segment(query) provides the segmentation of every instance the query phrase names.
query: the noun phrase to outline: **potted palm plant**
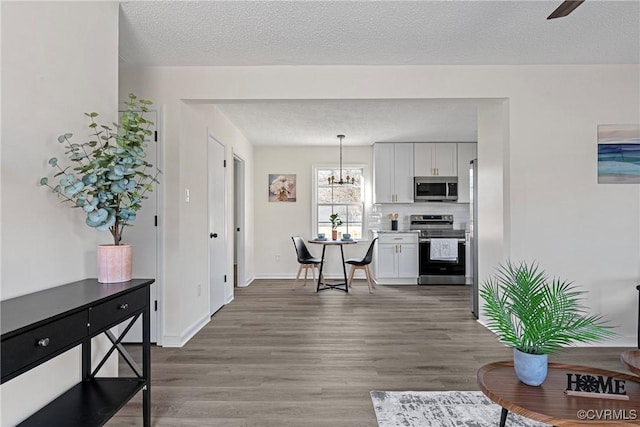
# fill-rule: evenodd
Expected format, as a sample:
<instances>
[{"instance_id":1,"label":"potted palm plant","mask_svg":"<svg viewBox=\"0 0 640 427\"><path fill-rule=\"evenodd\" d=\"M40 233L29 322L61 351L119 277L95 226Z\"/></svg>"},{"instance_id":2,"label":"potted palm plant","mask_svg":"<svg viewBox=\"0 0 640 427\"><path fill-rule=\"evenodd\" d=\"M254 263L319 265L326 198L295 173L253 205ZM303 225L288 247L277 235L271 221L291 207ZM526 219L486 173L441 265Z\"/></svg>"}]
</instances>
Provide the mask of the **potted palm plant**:
<instances>
[{"instance_id":1,"label":"potted palm plant","mask_svg":"<svg viewBox=\"0 0 640 427\"><path fill-rule=\"evenodd\" d=\"M588 315L586 307L582 303L582 297L586 292L578 290L572 283L555 278L550 280L536 262L529 264L522 262L516 265L508 261L498 267L496 276L487 280L479 292L485 303L484 312L488 320L487 327L498 335L501 342L513 348L514 354L514 366L516 374L523 383L535 386L542 384L547 374L548 354L578 342L585 343L610 338L615 335L610 326L606 325L601 315Z\"/></svg>"},{"instance_id":2,"label":"potted palm plant","mask_svg":"<svg viewBox=\"0 0 640 427\"><path fill-rule=\"evenodd\" d=\"M332 240L337 240L337 228L343 224L342 220L340 218L338 213L334 213L330 215L330 220L332 228Z\"/></svg>"},{"instance_id":3,"label":"potted palm plant","mask_svg":"<svg viewBox=\"0 0 640 427\"><path fill-rule=\"evenodd\" d=\"M50 184L48 177L41 177L40 184L47 187L70 206L84 211L86 225L101 231L109 231L113 239L113 245L99 245L98 250L98 280L102 283L110 283L131 280L131 269L132 247L122 242L123 230L135 220L137 211L141 208L143 200L147 198L146 193L153 190L152 183L157 181L159 170L146 160L145 148L148 144L147 139L153 134L149 127L154 124L143 116L153 102L137 98L134 94L129 94L125 110L120 117L120 123L114 123L115 130L105 125L99 125L96 121L97 113L84 113L90 120L89 128L93 132L89 141L78 143L71 142L73 134L66 133L58 137L58 142L64 145L70 165L62 166L56 157L49 158L48 164L56 170L53 176L57 179L57 184ZM117 259L120 263L111 263Z\"/></svg>"}]
</instances>

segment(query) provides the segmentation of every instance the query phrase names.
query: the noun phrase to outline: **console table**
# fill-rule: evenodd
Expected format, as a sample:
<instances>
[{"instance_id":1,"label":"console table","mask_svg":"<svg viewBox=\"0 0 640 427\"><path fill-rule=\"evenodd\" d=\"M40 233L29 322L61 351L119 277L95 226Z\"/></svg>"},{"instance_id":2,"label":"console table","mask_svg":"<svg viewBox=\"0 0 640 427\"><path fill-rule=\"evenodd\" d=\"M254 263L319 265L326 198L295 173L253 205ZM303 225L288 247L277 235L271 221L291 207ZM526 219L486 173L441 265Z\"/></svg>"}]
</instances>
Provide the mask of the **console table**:
<instances>
[{"instance_id":1,"label":"console table","mask_svg":"<svg viewBox=\"0 0 640 427\"><path fill-rule=\"evenodd\" d=\"M95 279L86 279L0 302L0 319L1 383L6 382L35 367L79 345L82 349L81 364L82 381L71 388L24 421L18 426L58 426L73 427L102 426L135 395L142 389L143 405L143 426L150 427L150 286L155 279L135 279L123 283L101 284ZM141 370L121 344L122 339L139 317L142 317L143 338ZM107 359L117 350L136 375L132 377L95 377ZM111 343L111 347L101 361L93 369L91 361L91 338L104 333ZM113 336L110 329L128 320L127 325L118 337Z\"/></svg>"}]
</instances>

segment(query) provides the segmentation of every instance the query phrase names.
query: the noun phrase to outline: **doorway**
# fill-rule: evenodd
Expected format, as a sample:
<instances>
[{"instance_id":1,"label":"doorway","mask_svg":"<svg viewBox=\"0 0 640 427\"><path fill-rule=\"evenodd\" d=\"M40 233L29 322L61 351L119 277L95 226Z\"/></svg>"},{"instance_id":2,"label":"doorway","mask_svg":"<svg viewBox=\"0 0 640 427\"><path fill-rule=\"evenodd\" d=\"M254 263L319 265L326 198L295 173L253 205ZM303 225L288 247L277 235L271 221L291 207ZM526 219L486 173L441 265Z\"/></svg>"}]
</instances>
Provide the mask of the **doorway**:
<instances>
[{"instance_id":1,"label":"doorway","mask_svg":"<svg viewBox=\"0 0 640 427\"><path fill-rule=\"evenodd\" d=\"M244 198L245 180L245 161L234 153L233 159L234 171L234 278L233 287L245 286L245 262L244 258L245 250L245 226Z\"/></svg>"},{"instance_id":2,"label":"doorway","mask_svg":"<svg viewBox=\"0 0 640 427\"><path fill-rule=\"evenodd\" d=\"M160 203L157 183L152 182L153 191L145 193L146 199L136 214L136 219L124 232L124 240L133 246L134 253L133 272L133 277L140 278L154 278L155 282L150 287L150 342L160 344L157 338L162 335L159 331L159 309L161 305L158 301L159 289L161 285L161 278L158 273L159 257L160 227L158 227L158 214ZM153 123L149 128L153 133L145 150L148 160L156 167L160 167L161 163L158 133L158 115L156 111L149 111L144 116ZM121 341L127 343L142 343L142 320L138 319L135 324ZM126 323L119 326L121 332L126 327ZM160 175L159 180L163 179Z\"/></svg>"},{"instance_id":3,"label":"doorway","mask_svg":"<svg viewBox=\"0 0 640 427\"><path fill-rule=\"evenodd\" d=\"M208 141L208 203L209 237L208 253L209 259L209 283L210 315L212 315L225 304L225 289L227 278L227 254L226 199L226 167L225 146L209 134Z\"/></svg>"}]
</instances>

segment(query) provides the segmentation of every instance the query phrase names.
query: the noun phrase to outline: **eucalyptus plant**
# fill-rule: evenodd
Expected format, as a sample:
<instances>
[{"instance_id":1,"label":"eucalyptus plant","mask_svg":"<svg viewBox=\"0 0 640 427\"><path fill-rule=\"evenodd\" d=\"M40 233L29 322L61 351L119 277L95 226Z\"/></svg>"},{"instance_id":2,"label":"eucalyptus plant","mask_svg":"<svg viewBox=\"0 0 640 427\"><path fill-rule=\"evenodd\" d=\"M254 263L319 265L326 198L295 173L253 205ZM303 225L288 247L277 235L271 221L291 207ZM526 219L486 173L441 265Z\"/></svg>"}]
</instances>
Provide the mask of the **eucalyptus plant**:
<instances>
[{"instance_id":1,"label":"eucalyptus plant","mask_svg":"<svg viewBox=\"0 0 640 427\"><path fill-rule=\"evenodd\" d=\"M89 129L93 132L89 141L80 143L71 142L72 134L66 133L58 137L58 142L65 145L66 153L71 165L63 166L56 157L50 158L47 163L56 170L54 177L58 179L58 183L54 185L49 183L49 178L41 177L40 184L49 188L72 207L83 209L86 214L85 224L100 231L110 231L116 246L120 244L124 228L136 219L136 212L141 208L143 200L149 198L145 193L153 191L152 183L157 181L159 170L146 160L145 148L148 144L147 140L152 134L150 128L154 123L144 116L152 102L144 99L139 99L133 94L129 94L125 109L120 116L120 123L113 123L114 129L105 125L99 125L96 121L98 114L94 112L84 114L90 119Z\"/></svg>"},{"instance_id":2,"label":"eucalyptus plant","mask_svg":"<svg viewBox=\"0 0 640 427\"><path fill-rule=\"evenodd\" d=\"M488 319L488 328L498 335L501 342L522 352L533 354L548 354L578 342L586 343L613 337L615 334L600 315L588 315L586 307L582 303L582 296L587 292L578 290L572 283L554 278L550 280L537 263L528 264L524 261L516 265L509 261L499 266L496 276L487 280L479 292L481 297L485 300L484 313Z\"/></svg>"}]
</instances>

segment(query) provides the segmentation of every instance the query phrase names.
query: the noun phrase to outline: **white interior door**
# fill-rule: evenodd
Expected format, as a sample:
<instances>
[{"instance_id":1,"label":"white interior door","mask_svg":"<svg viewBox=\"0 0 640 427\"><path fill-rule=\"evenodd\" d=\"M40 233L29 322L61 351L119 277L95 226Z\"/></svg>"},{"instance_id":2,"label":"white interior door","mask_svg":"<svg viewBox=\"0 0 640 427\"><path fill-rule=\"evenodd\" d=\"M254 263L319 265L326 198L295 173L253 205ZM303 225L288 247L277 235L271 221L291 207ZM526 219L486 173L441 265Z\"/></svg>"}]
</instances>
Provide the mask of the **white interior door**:
<instances>
[{"instance_id":1,"label":"white interior door","mask_svg":"<svg viewBox=\"0 0 640 427\"><path fill-rule=\"evenodd\" d=\"M245 264L244 255L245 251L244 244L245 239L244 228L245 218L244 207L245 167L244 161L239 157L234 155L234 243L234 260L237 270L237 277L234 286L243 286L245 282Z\"/></svg>"},{"instance_id":2,"label":"white interior door","mask_svg":"<svg viewBox=\"0 0 640 427\"><path fill-rule=\"evenodd\" d=\"M123 233L123 242L133 245L133 278L155 278L156 282L150 287L150 303L151 307L150 326L150 342L157 342L157 335L158 313L156 305L158 284L157 265L158 243L158 229L156 220L158 209L158 198L157 185L152 183L153 191L145 194L149 197L144 201L141 208L137 213L135 221L130 226L126 227ZM155 167L159 166L159 154L158 141L150 140L145 150L148 159ZM142 319L139 318L133 328L128 332L123 341L142 343ZM154 110L146 114L147 119L151 120L155 125L150 128L154 133L153 139L157 140L157 114ZM121 331L126 327L126 323L119 326Z\"/></svg>"},{"instance_id":3,"label":"white interior door","mask_svg":"<svg viewBox=\"0 0 640 427\"><path fill-rule=\"evenodd\" d=\"M225 304L225 285L228 275L227 269L226 200L226 187L225 170L226 166L225 147L214 138L209 135L208 146L208 191L209 223L209 280L210 314L212 315Z\"/></svg>"}]
</instances>

